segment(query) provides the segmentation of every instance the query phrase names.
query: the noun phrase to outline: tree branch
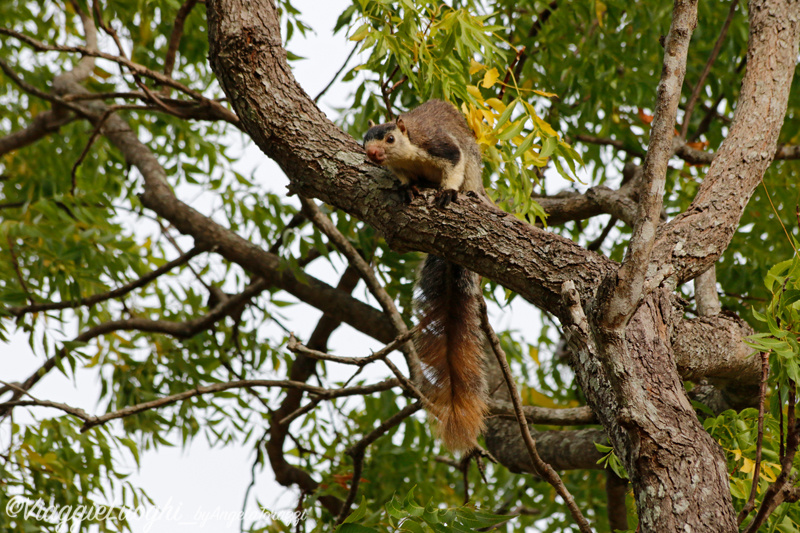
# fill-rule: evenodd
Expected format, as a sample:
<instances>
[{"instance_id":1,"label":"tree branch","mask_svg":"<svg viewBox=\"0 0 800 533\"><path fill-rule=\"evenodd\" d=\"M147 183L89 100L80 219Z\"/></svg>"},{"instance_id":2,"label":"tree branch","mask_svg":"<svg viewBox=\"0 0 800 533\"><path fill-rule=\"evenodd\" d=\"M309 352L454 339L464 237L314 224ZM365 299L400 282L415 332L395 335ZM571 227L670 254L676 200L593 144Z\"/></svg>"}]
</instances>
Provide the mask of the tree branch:
<instances>
[{"instance_id":1,"label":"tree branch","mask_svg":"<svg viewBox=\"0 0 800 533\"><path fill-rule=\"evenodd\" d=\"M643 164L643 174L639 187L638 209L632 236L624 259L617 273L609 278L606 285L607 297L601 301L598 316L602 316L600 323L619 334L628 322L643 293L645 279L656 237L656 230L660 220L668 163L672 153L673 132L686 68L686 63L691 36L697 22L697 0L676 0L674 4L672 23L665 42L664 66L658 89L647 154Z\"/></svg>"},{"instance_id":2,"label":"tree branch","mask_svg":"<svg viewBox=\"0 0 800 533\"><path fill-rule=\"evenodd\" d=\"M312 200L300 197L303 211L309 220L321 231L325 234L336 247L358 271L370 291L379 303L384 311L389 317L395 329L395 335L403 335L408 333L408 329L402 317L395 306L393 301L377 278L373 270L359 253L338 230L327 216L323 214ZM421 367L419 357L413 344L411 341L404 343L403 348L410 371L412 382L421 374Z\"/></svg>"},{"instance_id":3,"label":"tree branch","mask_svg":"<svg viewBox=\"0 0 800 533\"><path fill-rule=\"evenodd\" d=\"M717 314L722 310L717 291L716 271L713 265L705 272L694 279L695 295L695 300L697 307L698 316L713 316Z\"/></svg>"},{"instance_id":4,"label":"tree branch","mask_svg":"<svg viewBox=\"0 0 800 533\"><path fill-rule=\"evenodd\" d=\"M610 469L606 469L606 484L605 484L607 503L607 513L610 527L612 531L625 531L629 529L627 513L626 498L628 487L628 481L620 477Z\"/></svg>"},{"instance_id":5,"label":"tree branch","mask_svg":"<svg viewBox=\"0 0 800 533\"><path fill-rule=\"evenodd\" d=\"M281 42L279 17L272 4L265 0L209 0L208 7L212 66L227 94L236 95L230 102L242 112L243 125L262 150L279 164L290 179L289 189L302 196L321 199L372 225L383 233L390 246L397 250L421 250L434 254L499 282L540 307L558 310L561 282L572 278L583 295L593 294L597 281L615 268L615 264L604 257L586 250L569 240L532 226L476 199L463 194L445 209L427 207L433 196L427 190L410 205L404 203L396 182L389 172L366 162L362 147L327 119L299 87L291 74ZM268 91L255 72L269 73L270 81ZM302 129L304 143L296 143L298 127Z\"/></svg>"},{"instance_id":6,"label":"tree branch","mask_svg":"<svg viewBox=\"0 0 800 533\"><path fill-rule=\"evenodd\" d=\"M2 137L0 137L0 156L34 143L35 142L51 133L57 132L61 127L75 120L75 116L60 110L49 110L38 114L29 125L22 129Z\"/></svg>"},{"instance_id":7,"label":"tree branch","mask_svg":"<svg viewBox=\"0 0 800 533\"><path fill-rule=\"evenodd\" d=\"M297 485L300 489L308 493L313 493L318 487L318 483L304 470L288 462L283 452L283 446L289 431L289 425L281 423L299 410L303 395L302 391L290 389L279 407L270 416L269 440L266 446L266 452L277 482L285 486ZM308 341L309 349L321 351L326 350L329 337L341 323L337 315L325 314L318 322ZM298 352L289 372L289 379L303 382L307 381L315 371L317 361ZM345 294L350 294L358 282L359 278L357 270L349 265L342 275L336 289ZM320 495L320 501L331 514L335 516L339 514L343 501L337 497L329 495ZM292 222L300 223L301 218L295 217Z\"/></svg>"},{"instance_id":8,"label":"tree branch","mask_svg":"<svg viewBox=\"0 0 800 533\"><path fill-rule=\"evenodd\" d=\"M72 343L85 343L99 336L121 330L134 330L161 333L174 336L178 338L189 338L208 328L214 323L235 311L243 304L267 288L268 284L263 280L258 280L240 293L225 300L217 305L206 315L184 322L174 322L163 320L154 320L139 318L132 318L109 321L90 328L77 336ZM27 379L19 388L23 391L28 391L58 363L69 351L65 348L61 348L56 354L45 361L40 368ZM18 389L11 398L12 402L21 397L21 393ZM0 409L0 417L4 417L9 413L6 409Z\"/></svg>"},{"instance_id":9,"label":"tree branch","mask_svg":"<svg viewBox=\"0 0 800 533\"><path fill-rule=\"evenodd\" d=\"M215 384L207 386L201 386L191 390L124 408L88 421L81 427L82 432L115 419L126 417L149 410L158 408L199 395L222 392L233 389L257 387L277 387L297 389L329 399L347 396L363 395L388 390L398 386L398 381L391 379L370 385L331 389L327 389L289 380L272 380L248 379L239 381Z\"/></svg>"},{"instance_id":10,"label":"tree branch","mask_svg":"<svg viewBox=\"0 0 800 533\"><path fill-rule=\"evenodd\" d=\"M164 74L170 78L172 75L176 56L184 30L184 24L187 17L199 0L186 0L177 12L170 37L167 52L165 58Z\"/></svg>"},{"instance_id":11,"label":"tree branch","mask_svg":"<svg viewBox=\"0 0 800 533\"><path fill-rule=\"evenodd\" d=\"M578 134L574 136L576 140L586 143L599 145L612 146L630 155L644 159L646 153L637 148L630 147L624 142L620 140L607 138L603 138L587 134Z\"/></svg>"},{"instance_id":12,"label":"tree branch","mask_svg":"<svg viewBox=\"0 0 800 533\"><path fill-rule=\"evenodd\" d=\"M0 28L0 35L6 35L13 37L30 46L35 50L40 52L53 51L71 53L77 53L90 58L100 58L117 63L128 68L134 74L150 78L156 81L186 94L198 100L207 100L219 106L216 102L207 99L197 92L181 84L170 77L159 72L151 70L124 57L98 51L87 46L75 46L49 45L16 31L6 28ZM71 79L64 81L75 82L78 80ZM231 113L226 108L224 112Z\"/></svg>"},{"instance_id":13,"label":"tree branch","mask_svg":"<svg viewBox=\"0 0 800 533\"><path fill-rule=\"evenodd\" d=\"M532 406L523 406L522 410L527 421L532 424L549 425L586 425L598 423L595 415L588 406L573 408L548 408ZM512 405L507 402L494 401L490 402L488 416L495 416L505 418L516 418L516 413Z\"/></svg>"},{"instance_id":14,"label":"tree branch","mask_svg":"<svg viewBox=\"0 0 800 533\"><path fill-rule=\"evenodd\" d=\"M552 14L558 7L558 0L552 0L546 9L540 12L528 31L527 40L532 41L538 34L542 27L549 19ZM514 68L514 75L516 79L519 79L521 71L530 54L528 50L532 47L526 46L522 54L518 56L518 59Z\"/></svg>"},{"instance_id":15,"label":"tree branch","mask_svg":"<svg viewBox=\"0 0 800 533\"><path fill-rule=\"evenodd\" d=\"M85 432L92 428L116 419L125 418L149 410L156 409L200 395L217 393L235 389L259 387L276 387L300 390L316 395L325 400L348 396L361 396L391 389L399 385L398 380L390 379L375 384L343 388L327 389L289 380L276 380L247 379L230 382L218 383L207 386L201 386L194 389L156 399L151 401L129 406L116 411L99 416L90 415L83 410L61 403L32 398L31 400L12 400L0 403L0 410L10 409L14 407L33 406L55 408L72 415L84 421L80 431ZM17 389L27 395L26 391L5 382L0 382L12 389Z\"/></svg>"},{"instance_id":16,"label":"tree branch","mask_svg":"<svg viewBox=\"0 0 800 533\"><path fill-rule=\"evenodd\" d=\"M93 295L73 302L60 302L36 304L20 307L11 307L4 309L12 316L20 317L26 314L46 311L59 310L94 305L98 303L123 296L134 290L141 288L176 267L184 264L206 250L201 247L194 247L192 250L142 276L138 279L105 293Z\"/></svg>"},{"instance_id":17,"label":"tree branch","mask_svg":"<svg viewBox=\"0 0 800 533\"><path fill-rule=\"evenodd\" d=\"M694 107L704 86L707 77L720 51L728 30L735 14L735 10L738 4L738 0L732 0L728 15L722 27L718 38L706 63L700 77L697 82L686 106L680 136L681 139L686 139Z\"/></svg>"},{"instance_id":18,"label":"tree branch","mask_svg":"<svg viewBox=\"0 0 800 533\"><path fill-rule=\"evenodd\" d=\"M482 327L488 339L501 370L510 395L519 427L528 452L529 457L537 473L550 483L566 504L581 533L591 533L591 528L578 507L574 499L559 476L551 466L542 460L537 450L536 444L529 430L519 394L513 381L505 354L489 322L485 301L480 297Z\"/></svg>"},{"instance_id":19,"label":"tree branch","mask_svg":"<svg viewBox=\"0 0 800 533\"><path fill-rule=\"evenodd\" d=\"M422 401L417 401L407 406L384 421L377 427L349 448L346 452L353 460L354 470L351 482L351 487L348 496L336 521L336 525L344 522L356 497L360 481L363 465L364 455L366 448L381 436L407 418L418 411L422 408Z\"/></svg>"},{"instance_id":20,"label":"tree branch","mask_svg":"<svg viewBox=\"0 0 800 533\"><path fill-rule=\"evenodd\" d=\"M749 5L750 31L746 70L739 99L729 133L716 154L706 154L713 160L694 200L687 210L659 229L652 260L658 265L670 265L671 269L653 269L649 282L653 286L670 277L670 285L680 284L690 280L708 269L728 246L747 203L776 153L777 140L786 113L788 97L795 68L800 34L800 8L797 4L773 0L756 0Z\"/></svg>"}]
</instances>

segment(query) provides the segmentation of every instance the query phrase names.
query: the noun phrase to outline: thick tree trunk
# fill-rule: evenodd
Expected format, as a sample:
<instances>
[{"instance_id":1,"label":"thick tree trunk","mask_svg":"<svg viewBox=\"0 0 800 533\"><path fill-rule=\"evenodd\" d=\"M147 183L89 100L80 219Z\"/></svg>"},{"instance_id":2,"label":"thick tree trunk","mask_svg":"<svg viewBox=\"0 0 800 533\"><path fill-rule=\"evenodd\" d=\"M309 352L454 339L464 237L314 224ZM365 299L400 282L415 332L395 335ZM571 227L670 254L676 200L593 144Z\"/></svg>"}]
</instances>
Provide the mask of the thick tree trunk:
<instances>
[{"instance_id":1,"label":"thick tree trunk","mask_svg":"<svg viewBox=\"0 0 800 533\"><path fill-rule=\"evenodd\" d=\"M669 292L659 291L650 295L638 308L628 325L624 341L619 344L609 339L597 349L594 344L582 342L591 326L577 303L573 301L573 316L565 319L579 382L595 412L603 424L616 451L628 471L634 491L642 531L737 531L730 493L726 463L722 450L703 428L688 399L677 371L671 345L671 323L683 310L674 307ZM609 363L626 360L624 366Z\"/></svg>"}]
</instances>

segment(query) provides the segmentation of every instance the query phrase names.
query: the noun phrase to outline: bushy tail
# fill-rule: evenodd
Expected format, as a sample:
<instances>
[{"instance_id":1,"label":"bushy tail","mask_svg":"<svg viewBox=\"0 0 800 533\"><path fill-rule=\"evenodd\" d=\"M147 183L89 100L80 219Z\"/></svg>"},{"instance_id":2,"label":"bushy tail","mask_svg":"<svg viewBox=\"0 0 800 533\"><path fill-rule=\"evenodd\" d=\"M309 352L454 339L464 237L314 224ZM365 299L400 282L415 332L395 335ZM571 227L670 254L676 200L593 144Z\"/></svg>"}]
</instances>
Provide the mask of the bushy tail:
<instances>
[{"instance_id":1,"label":"bushy tail","mask_svg":"<svg viewBox=\"0 0 800 533\"><path fill-rule=\"evenodd\" d=\"M424 382L423 390L431 401L433 414L439 421L438 429L440 437L450 450L469 450L477 445L477 437L484 428L483 419L487 409L479 310L480 289L477 274L430 254L426 260L419 279L416 305L422 327L415 339L415 345L423 364Z\"/></svg>"}]
</instances>

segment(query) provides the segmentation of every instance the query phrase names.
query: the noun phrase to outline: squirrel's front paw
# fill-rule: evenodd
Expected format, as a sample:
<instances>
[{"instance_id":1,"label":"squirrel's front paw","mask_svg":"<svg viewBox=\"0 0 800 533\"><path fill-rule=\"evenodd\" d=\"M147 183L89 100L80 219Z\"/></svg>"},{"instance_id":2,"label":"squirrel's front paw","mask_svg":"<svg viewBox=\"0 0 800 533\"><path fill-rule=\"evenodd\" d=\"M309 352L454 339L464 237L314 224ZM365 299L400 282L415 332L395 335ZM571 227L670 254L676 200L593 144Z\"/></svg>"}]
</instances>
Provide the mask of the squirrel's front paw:
<instances>
[{"instance_id":1,"label":"squirrel's front paw","mask_svg":"<svg viewBox=\"0 0 800 533\"><path fill-rule=\"evenodd\" d=\"M401 186L401 191L403 195L404 201L408 204L412 203L415 198L420 195L420 191L414 184L409 184Z\"/></svg>"},{"instance_id":2,"label":"squirrel's front paw","mask_svg":"<svg viewBox=\"0 0 800 533\"><path fill-rule=\"evenodd\" d=\"M436 205L441 208L445 207L449 204L457 199L457 191L454 189L443 189L438 191L436 195Z\"/></svg>"}]
</instances>

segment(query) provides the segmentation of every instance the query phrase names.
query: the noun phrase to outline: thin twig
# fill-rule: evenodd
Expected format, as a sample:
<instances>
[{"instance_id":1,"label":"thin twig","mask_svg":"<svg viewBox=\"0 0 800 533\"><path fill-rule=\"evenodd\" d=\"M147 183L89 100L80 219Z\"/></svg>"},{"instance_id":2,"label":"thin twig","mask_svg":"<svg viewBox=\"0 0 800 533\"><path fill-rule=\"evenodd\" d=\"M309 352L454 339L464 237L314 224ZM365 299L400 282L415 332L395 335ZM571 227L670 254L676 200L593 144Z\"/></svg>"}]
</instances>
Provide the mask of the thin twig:
<instances>
[{"instance_id":1,"label":"thin twig","mask_svg":"<svg viewBox=\"0 0 800 533\"><path fill-rule=\"evenodd\" d=\"M375 361L384 359L393 351L403 344L409 341L419 329L419 325L401 334L388 344L376 352L367 357L351 357L337 356L311 349L298 342L294 335L291 336L287 348L294 353L300 353L313 359L329 361L349 365L356 365L362 367Z\"/></svg>"},{"instance_id":2,"label":"thin twig","mask_svg":"<svg viewBox=\"0 0 800 533\"><path fill-rule=\"evenodd\" d=\"M750 494L747 502L742 509L736 522L740 525L754 508L755 499L759 482L762 453L765 403L767 379L769 374L769 356L768 352L761 352L762 373L760 387L757 443L755 464L752 484Z\"/></svg>"},{"instance_id":3,"label":"thin twig","mask_svg":"<svg viewBox=\"0 0 800 533\"><path fill-rule=\"evenodd\" d=\"M117 33L111 26L106 24L103 19L98 0L93 0L93 11L97 21L97 23L104 32L110 36L111 36L116 45L120 55L123 57L127 57L127 56Z\"/></svg>"},{"instance_id":4,"label":"thin twig","mask_svg":"<svg viewBox=\"0 0 800 533\"><path fill-rule=\"evenodd\" d=\"M317 103L322 96L330 89L335 82L339 76L344 70L349 62L352 58L357 50L361 45L361 43L356 43L342 65L325 87L320 91L314 99L314 102Z\"/></svg>"},{"instance_id":5,"label":"thin twig","mask_svg":"<svg viewBox=\"0 0 800 533\"><path fill-rule=\"evenodd\" d=\"M240 532L243 533L245 531L244 526L244 521L246 514L247 502L250 493L256 482L256 468L262 462L263 456L261 449L261 445L265 442L269 434L269 429L267 429L262 436L256 443L254 447L256 451L256 456L251 466L250 473L250 482L245 491L242 502L242 507L240 519Z\"/></svg>"},{"instance_id":6,"label":"thin twig","mask_svg":"<svg viewBox=\"0 0 800 533\"><path fill-rule=\"evenodd\" d=\"M506 70L506 74L500 88L498 95L498 99L502 100L503 97L513 70L524 52L525 48L524 46L520 46L518 50L514 59L511 64Z\"/></svg>"},{"instance_id":7,"label":"thin twig","mask_svg":"<svg viewBox=\"0 0 800 533\"><path fill-rule=\"evenodd\" d=\"M407 418L422 408L422 402L418 401L408 405L397 413L390 417L352 446L345 453L352 457L354 470L351 482L351 487L347 498L336 521L337 525L343 523L349 514L351 507L355 500L360 482L360 478L363 468L364 453L367 447L381 436Z\"/></svg>"},{"instance_id":8,"label":"thin twig","mask_svg":"<svg viewBox=\"0 0 800 533\"><path fill-rule=\"evenodd\" d=\"M186 94L198 100L209 101L204 96L178 82L170 77L141 65L121 56L105 53L82 46L49 45L16 31L5 28L0 28L0 34L11 36L27 44L38 51L52 51L81 54L85 56L96 57L111 61L127 67L132 73L150 78L156 81Z\"/></svg>"},{"instance_id":9,"label":"thin twig","mask_svg":"<svg viewBox=\"0 0 800 533\"><path fill-rule=\"evenodd\" d=\"M103 126L110 115L116 111L119 106L110 106L97 121L91 135L78 159L74 164L71 171L71 186L70 193L74 198L77 184L77 178L76 174L79 167L85 159L88 154L91 147L100 134Z\"/></svg>"},{"instance_id":10,"label":"thin twig","mask_svg":"<svg viewBox=\"0 0 800 533\"><path fill-rule=\"evenodd\" d=\"M612 146L630 155L641 158L645 158L645 153L639 149L633 148L627 145L624 141L616 139L598 137L593 135L585 134L575 134L575 140L587 143L605 146Z\"/></svg>"},{"instance_id":11,"label":"thin twig","mask_svg":"<svg viewBox=\"0 0 800 533\"><path fill-rule=\"evenodd\" d=\"M599 236L593 241L587 245L587 250L594 251L599 250L603 243L610 233L618 221L619 219L613 216L612 216L607 223L605 227Z\"/></svg>"},{"instance_id":12,"label":"thin twig","mask_svg":"<svg viewBox=\"0 0 800 533\"><path fill-rule=\"evenodd\" d=\"M392 79L399 69L399 63L393 70L387 78L387 79L380 84L382 98L384 102L386 109L387 121L392 121L394 117L391 104L388 97L389 93L387 92L387 88L389 83Z\"/></svg>"},{"instance_id":13,"label":"thin twig","mask_svg":"<svg viewBox=\"0 0 800 533\"><path fill-rule=\"evenodd\" d=\"M18 384L1 381L0 382L4 387L4 390L14 390L31 399L14 402L19 406L35 406L55 408L65 412L85 421L94 418L82 409L70 406L66 404L62 403L45 400L40 400L31 395L29 392L23 389Z\"/></svg>"},{"instance_id":14,"label":"thin twig","mask_svg":"<svg viewBox=\"0 0 800 533\"><path fill-rule=\"evenodd\" d=\"M791 474L793 467L794 459L800 443L800 433L796 424L796 383L789 380L787 427L785 455L780 458L781 471L774 482L766 490L760 506L754 519L748 526L745 533L755 533L780 504L786 501L793 502L800 498L800 488L794 486L795 476Z\"/></svg>"},{"instance_id":15,"label":"thin twig","mask_svg":"<svg viewBox=\"0 0 800 533\"><path fill-rule=\"evenodd\" d=\"M683 123L680 134L682 139L686 139L691 117L696 103L703 88L707 77L721 49L722 45L735 13L735 10L738 4L738 0L733 0L727 17L724 23L717 40L707 61L699 79L686 106Z\"/></svg>"},{"instance_id":16,"label":"thin twig","mask_svg":"<svg viewBox=\"0 0 800 533\"><path fill-rule=\"evenodd\" d=\"M0 58L0 69L19 87L27 93L49 102L59 104L73 111L81 116L88 118L88 114L78 106L66 101L60 97L43 91L23 80L11 67L11 66ZM0 33L3 33L3 28L0 28Z\"/></svg>"},{"instance_id":17,"label":"thin twig","mask_svg":"<svg viewBox=\"0 0 800 533\"><path fill-rule=\"evenodd\" d=\"M167 52L165 58L164 74L171 77L173 70L176 56L184 30L185 21L191 11L199 0L186 0L178 11L176 15L172 32L170 38ZM168 92L169 89L166 86L163 90Z\"/></svg>"},{"instance_id":18,"label":"thin twig","mask_svg":"<svg viewBox=\"0 0 800 533\"><path fill-rule=\"evenodd\" d=\"M105 293L93 295L73 302L62 302L37 304L21 307L12 307L7 309L8 313L19 318L27 313L57 310L93 305L110 299L117 298L146 285L155 279L176 267L184 264L207 249L201 246L197 246L188 252L131 282Z\"/></svg>"},{"instance_id":19,"label":"thin twig","mask_svg":"<svg viewBox=\"0 0 800 533\"><path fill-rule=\"evenodd\" d=\"M538 34L542 27L548 20L558 6L558 0L552 0L546 9L539 13L538 17L531 26L527 36L527 41L532 41ZM530 54L529 55L526 49L517 62L514 71L515 78L519 79L521 71Z\"/></svg>"},{"instance_id":20,"label":"thin twig","mask_svg":"<svg viewBox=\"0 0 800 533\"><path fill-rule=\"evenodd\" d=\"M292 352L312 359L329 361L343 364L359 366L359 370L365 366L377 360L382 360L386 363L386 357L400 346L409 341L418 330L418 326L397 337L382 349L366 357L342 357L311 349L298 342L295 336L291 334L287 347ZM280 425L285 426L304 414L311 411L322 401L318 398L310 401L305 405L300 407L277 422ZM402 382L405 378L397 368L390 366L403 387L419 398L422 393L414 388L407 387L407 383Z\"/></svg>"},{"instance_id":21,"label":"thin twig","mask_svg":"<svg viewBox=\"0 0 800 533\"><path fill-rule=\"evenodd\" d=\"M300 197L303 211L308 218L321 232L325 234L336 247L358 271L370 291L379 303L394 325L397 335L407 334L408 328L393 301L377 278L374 271L354 247L341 233L327 216L322 213L313 200ZM416 381L421 374L421 366L418 355L412 342L406 342L403 351L406 357L412 380Z\"/></svg>"},{"instance_id":22,"label":"thin twig","mask_svg":"<svg viewBox=\"0 0 800 533\"><path fill-rule=\"evenodd\" d=\"M582 533L591 533L591 528L568 490L561 479L552 467L541 459L536 448L536 444L529 430L523 409L522 402L513 380L506 356L500 345L499 341L489 322L485 301L481 297L480 306L482 327L489 340L496 358L502 371L507 387L511 397L517 419L532 465L538 474L551 484L564 501Z\"/></svg>"},{"instance_id":23,"label":"thin twig","mask_svg":"<svg viewBox=\"0 0 800 533\"><path fill-rule=\"evenodd\" d=\"M267 288L269 284L263 279L259 279L237 294L220 303L203 316L184 322L176 322L164 320L153 320L135 317L104 322L83 332L76 337L73 342L85 343L99 336L122 330L133 330L162 333L180 338L189 338L206 329L218 321L239 309L244 304ZM69 351L66 347L62 347L57 353L45 361L36 372L30 375L20 388L25 391L29 390L43 377L56 366ZM7 416L13 406L5 407L0 405L0 418ZM12 401L17 400L22 396L18 390L12 397Z\"/></svg>"},{"instance_id":24,"label":"thin twig","mask_svg":"<svg viewBox=\"0 0 800 533\"><path fill-rule=\"evenodd\" d=\"M687 140L688 143L693 142L700 138L700 136L707 132L714 118L718 116L717 110L721 102L725 96L724 92L721 92L716 99L708 108L705 115L696 129Z\"/></svg>"},{"instance_id":25,"label":"thin twig","mask_svg":"<svg viewBox=\"0 0 800 533\"><path fill-rule=\"evenodd\" d=\"M461 472L464 485L464 497L463 504L465 505L469 503L470 495L468 474L469 470L469 466L473 457L473 453L475 449L473 449L461 459L458 464L458 468Z\"/></svg>"},{"instance_id":26,"label":"thin twig","mask_svg":"<svg viewBox=\"0 0 800 533\"><path fill-rule=\"evenodd\" d=\"M12 241L10 234L6 234L6 239L8 246L8 251L11 258L12 265L21 287L31 305L34 305L34 301L33 296L29 290L21 270L18 259L14 251L14 244Z\"/></svg>"},{"instance_id":27,"label":"thin twig","mask_svg":"<svg viewBox=\"0 0 800 533\"><path fill-rule=\"evenodd\" d=\"M134 415L146 411L159 408L197 396L244 388L259 387L275 387L287 389L297 389L321 396L325 399L333 399L348 396L362 395L385 391L397 386L397 381L393 379L386 380L370 385L328 389L290 380L277 380L247 379L230 382L218 383L207 386L200 386L190 390L130 406L99 416L88 415L85 411L60 403L35 399L27 400L11 400L7 402L0 403L0 410L20 406L36 406L56 408L73 415L83 420L84 424L81 428L82 433L96 426L104 424L109 421ZM21 394L29 395L22 387L4 383L3 384Z\"/></svg>"},{"instance_id":28,"label":"thin twig","mask_svg":"<svg viewBox=\"0 0 800 533\"><path fill-rule=\"evenodd\" d=\"M644 159L642 177L639 184L639 203L632 234L623 260L613 282L614 288L609 296L600 305L601 326L616 336L624 335L624 328L646 290L644 284L661 216L668 164L673 152L674 127L684 78L690 40L697 21L697 1L687 1L675 0L672 21L664 46L663 69L658 91L647 154Z\"/></svg>"}]
</instances>

